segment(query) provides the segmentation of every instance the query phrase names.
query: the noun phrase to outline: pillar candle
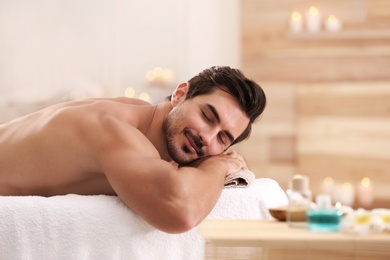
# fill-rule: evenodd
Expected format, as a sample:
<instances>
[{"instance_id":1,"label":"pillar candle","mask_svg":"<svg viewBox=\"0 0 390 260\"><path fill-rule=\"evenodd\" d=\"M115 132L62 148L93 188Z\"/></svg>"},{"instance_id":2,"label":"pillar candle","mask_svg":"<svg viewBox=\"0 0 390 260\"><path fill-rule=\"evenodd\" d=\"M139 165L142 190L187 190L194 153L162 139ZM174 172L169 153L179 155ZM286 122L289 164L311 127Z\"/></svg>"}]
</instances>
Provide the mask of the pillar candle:
<instances>
[{"instance_id":1,"label":"pillar candle","mask_svg":"<svg viewBox=\"0 0 390 260\"><path fill-rule=\"evenodd\" d=\"M302 31L303 23L302 15L299 12L295 11L294 11L291 16L290 19L290 31L294 33L298 33Z\"/></svg>"},{"instance_id":2,"label":"pillar candle","mask_svg":"<svg viewBox=\"0 0 390 260\"><path fill-rule=\"evenodd\" d=\"M321 30L321 18L319 10L314 6L311 6L308 11L307 13L306 22L306 27L309 33L310 32L317 32Z\"/></svg>"},{"instance_id":3,"label":"pillar candle","mask_svg":"<svg viewBox=\"0 0 390 260\"><path fill-rule=\"evenodd\" d=\"M334 200L339 202L343 205L352 206L354 203L355 197L355 193L354 186L350 185L352 184L348 182L344 182L346 183L336 185L335 191L334 194Z\"/></svg>"},{"instance_id":4,"label":"pillar candle","mask_svg":"<svg viewBox=\"0 0 390 260\"><path fill-rule=\"evenodd\" d=\"M332 32L340 31L342 27L342 25L340 21L333 15L331 15L326 19L325 23L325 27L327 31Z\"/></svg>"},{"instance_id":5,"label":"pillar candle","mask_svg":"<svg viewBox=\"0 0 390 260\"><path fill-rule=\"evenodd\" d=\"M357 200L359 204L359 206L364 207L370 207L374 199L373 192L373 185L370 179L366 177L359 182L359 183L357 187Z\"/></svg>"},{"instance_id":6,"label":"pillar candle","mask_svg":"<svg viewBox=\"0 0 390 260\"><path fill-rule=\"evenodd\" d=\"M329 196L333 197L334 189L334 179L330 177L325 177L321 183L321 188L320 186L321 193L331 195Z\"/></svg>"}]
</instances>

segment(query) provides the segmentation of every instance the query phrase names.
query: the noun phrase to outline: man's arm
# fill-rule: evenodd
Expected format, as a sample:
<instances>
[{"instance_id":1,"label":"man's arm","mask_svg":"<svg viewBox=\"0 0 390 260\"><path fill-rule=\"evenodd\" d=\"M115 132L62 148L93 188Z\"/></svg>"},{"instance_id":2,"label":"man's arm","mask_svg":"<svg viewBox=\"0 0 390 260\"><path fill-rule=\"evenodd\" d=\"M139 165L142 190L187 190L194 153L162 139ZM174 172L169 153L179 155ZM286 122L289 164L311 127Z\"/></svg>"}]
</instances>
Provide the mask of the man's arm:
<instances>
[{"instance_id":1,"label":"man's arm","mask_svg":"<svg viewBox=\"0 0 390 260\"><path fill-rule=\"evenodd\" d=\"M218 155L201 160L196 167L188 166L178 168L174 165L161 159L156 149L142 134L133 129L133 135L130 142L125 140L109 143L101 149L100 162L112 187L125 204L153 226L168 233L178 233L187 231L201 222L213 208L219 197L223 188L225 178L228 173L236 172L245 167L245 163L241 157L234 153Z\"/></svg>"}]
</instances>

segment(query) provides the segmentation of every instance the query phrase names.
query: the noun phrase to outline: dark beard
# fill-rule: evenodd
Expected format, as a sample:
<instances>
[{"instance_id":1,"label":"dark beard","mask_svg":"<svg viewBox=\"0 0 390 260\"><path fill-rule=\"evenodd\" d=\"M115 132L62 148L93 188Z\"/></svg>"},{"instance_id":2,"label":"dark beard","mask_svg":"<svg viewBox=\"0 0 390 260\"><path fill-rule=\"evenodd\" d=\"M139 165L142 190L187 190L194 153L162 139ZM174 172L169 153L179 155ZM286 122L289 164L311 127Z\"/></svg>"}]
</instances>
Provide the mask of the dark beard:
<instances>
[{"instance_id":1,"label":"dark beard","mask_svg":"<svg viewBox=\"0 0 390 260\"><path fill-rule=\"evenodd\" d=\"M196 148L196 152L198 156L199 157L203 157L205 153L203 149L202 150L203 144L200 138L192 133L189 129L184 129L184 133L185 135L190 137L193 141L197 149ZM187 147L184 148L188 149ZM188 152L190 152L189 150Z\"/></svg>"},{"instance_id":2,"label":"dark beard","mask_svg":"<svg viewBox=\"0 0 390 260\"><path fill-rule=\"evenodd\" d=\"M174 135L174 130L172 129L173 125L172 114L170 114L164 119L163 124L163 131L165 139L166 145L167 150L169 155L174 161L180 165L187 164L197 159L189 160L185 160L185 154L191 151L185 146L181 149L175 147L173 139ZM184 129L184 134L192 139L197 147L197 154L199 158L204 156L204 150L202 149L203 145L199 137L192 134L190 130Z\"/></svg>"},{"instance_id":3,"label":"dark beard","mask_svg":"<svg viewBox=\"0 0 390 260\"><path fill-rule=\"evenodd\" d=\"M164 120L163 123L163 131L166 144L166 146L168 153L172 160L179 164L184 164L187 162L180 155L179 151L175 148L173 140L173 134L171 130L170 129L170 125L172 124L171 115L170 113Z\"/></svg>"}]
</instances>

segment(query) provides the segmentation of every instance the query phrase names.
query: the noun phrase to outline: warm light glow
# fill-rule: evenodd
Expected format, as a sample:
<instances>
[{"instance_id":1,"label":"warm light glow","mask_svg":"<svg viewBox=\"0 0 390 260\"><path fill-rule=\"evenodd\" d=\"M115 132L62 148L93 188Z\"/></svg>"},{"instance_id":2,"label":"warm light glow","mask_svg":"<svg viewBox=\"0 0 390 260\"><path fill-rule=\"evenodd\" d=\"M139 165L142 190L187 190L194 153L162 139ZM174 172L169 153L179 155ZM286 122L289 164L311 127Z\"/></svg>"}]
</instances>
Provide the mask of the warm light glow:
<instances>
[{"instance_id":1,"label":"warm light glow","mask_svg":"<svg viewBox=\"0 0 390 260\"><path fill-rule=\"evenodd\" d=\"M168 69L164 69L163 71L163 75L166 80L169 81L173 80L173 77L174 75L172 70L167 68Z\"/></svg>"},{"instance_id":2,"label":"warm light glow","mask_svg":"<svg viewBox=\"0 0 390 260\"><path fill-rule=\"evenodd\" d=\"M341 30L342 26L341 22L333 15L329 15L326 21L325 22L325 26L326 30L331 31L329 32L333 32L340 31Z\"/></svg>"},{"instance_id":3,"label":"warm light glow","mask_svg":"<svg viewBox=\"0 0 390 260\"><path fill-rule=\"evenodd\" d=\"M300 21L302 18L302 16L299 12L295 11L294 11L291 16L292 20L296 21Z\"/></svg>"},{"instance_id":4,"label":"warm light glow","mask_svg":"<svg viewBox=\"0 0 390 260\"><path fill-rule=\"evenodd\" d=\"M334 15L330 15L328 18L329 23L337 23L338 21L338 20Z\"/></svg>"},{"instance_id":5,"label":"warm light glow","mask_svg":"<svg viewBox=\"0 0 390 260\"><path fill-rule=\"evenodd\" d=\"M172 84L174 77L174 71L168 68L163 68L158 66L153 69L154 70L147 71L147 72L145 76L147 81L152 84L159 85L163 85L168 86Z\"/></svg>"},{"instance_id":6,"label":"warm light glow","mask_svg":"<svg viewBox=\"0 0 390 260\"><path fill-rule=\"evenodd\" d=\"M340 202L336 202L335 205L336 208L339 209L341 208L341 203Z\"/></svg>"},{"instance_id":7,"label":"warm light glow","mask_svg":"<svg viewBox=\"0 0 390 260\"><path fill-rule=\"evenodd\" d=\"M319 10L314 6L311 6L309 10L309 14L315 16L317 16L319 14Z\"/></svg>"},{"instance_id":8,"label":"warm light glow","mask_svg":"<svg viewBox=\"0 0 390 260\"><path fill-rule=\"evenodd\" d=\"M361 181L361 185L364 187L369 187L370 185L370 179L367 177L363 178Z\"/></svg>"},{"instance_id":9,"label":"warm light glow","mask_svg":"<svg viewBox=\"0 0 390 260\"><path fill-rule=\"evenodd\" d=\"M132 98L135 96L135 92L134 88L129 87L125 89L125 97Z\"/></svg>"},{"instance_id":10,"label":"warm light glow","mask_svg":"<svg viewBox=\"0 0 390 260\"><path fill-rule=\"evenodd\" d=\"M153 71L153 75L156 77L161 77L163 73L163 69L160 67L155 67Z\"/></svg>"},{"instance_id":11,"label":"warm light glow","mask_svg":"<svg viewBox=\"0 0 390 260\"><path fill-rule=\"evenodd\" d=\"M143 92L139 95L139 99L149 102L150 100L150 95L148 93L144 92Z\"/></svg>"},{"instance_id":12,"label":"warm light glow","mask_svg":"<svg viewBox=\"0 0 390 260\"><path fill-rule=\"evenodd\" d=\"M152 82L154 79L155 78L153 74L153 71L149 71L146 73L146 77L147 81Z\"/></svg>"}]
</instances>

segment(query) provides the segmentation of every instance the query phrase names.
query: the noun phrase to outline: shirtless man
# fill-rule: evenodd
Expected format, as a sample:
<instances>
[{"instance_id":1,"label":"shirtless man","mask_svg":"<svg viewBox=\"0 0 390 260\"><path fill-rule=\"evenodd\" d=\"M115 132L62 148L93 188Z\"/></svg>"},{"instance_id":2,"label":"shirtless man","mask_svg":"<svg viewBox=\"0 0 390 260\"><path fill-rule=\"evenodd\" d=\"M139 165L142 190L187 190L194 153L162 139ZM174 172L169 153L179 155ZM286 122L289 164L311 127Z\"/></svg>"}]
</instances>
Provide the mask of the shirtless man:
<instances>
[{"instance_id":1,"label":"shirtless man","mask_svg":"<svg viewBox=\"0 0 390 260\"><path fill-rule=\"evenodd\" d=\"M263 91L256 83L246 78L240 71L227 67L213 67L204 71L187 82L180 84L164 102L154 105L135 99L121 98L103 99L93 99L61 103L9 122L0 126L0 195L32 195L49 196L67 194L99 194L118 195L125 204L154 227L169 233L178 233L186 231L199 224L213 208L221 193L226 175L248 168L243 157L228 147L247 138L251 130L251 125L264 110L266 99Z\"/></svg>"}]
</instances>

